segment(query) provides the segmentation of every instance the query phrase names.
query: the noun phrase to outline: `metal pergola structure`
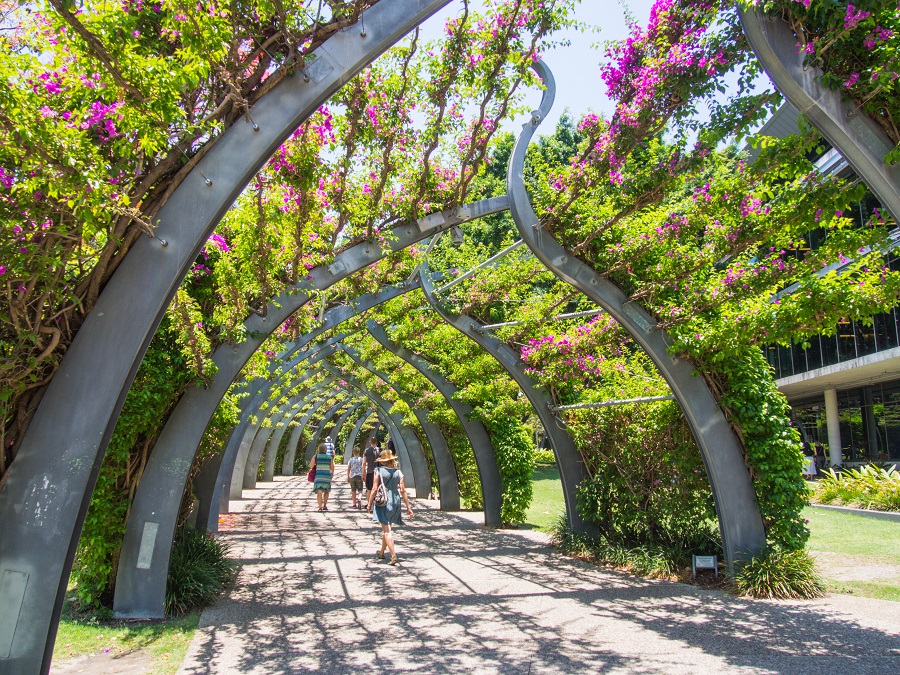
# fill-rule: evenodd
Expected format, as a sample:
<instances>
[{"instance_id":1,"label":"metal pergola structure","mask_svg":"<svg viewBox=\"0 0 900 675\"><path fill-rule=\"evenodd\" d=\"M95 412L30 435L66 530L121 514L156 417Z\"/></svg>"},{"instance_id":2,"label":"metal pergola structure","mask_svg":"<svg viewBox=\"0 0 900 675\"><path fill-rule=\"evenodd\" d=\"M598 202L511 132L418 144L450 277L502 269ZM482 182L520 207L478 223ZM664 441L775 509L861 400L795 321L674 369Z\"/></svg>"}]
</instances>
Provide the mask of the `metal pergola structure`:
<instances>
[{"instance_id":1,"label":"metal pergola structure","mask_svg":"<svg viewBox=\"0 0 900 675\"><path fill-rule=\"evenodd\" d=\"M232 125L176 189L158 215L156 237L139 239L110 279L65 356L30 425L0 495L0 674L47 672L71 566L94 484L117 418L141 360L171 300L200 249L238 195L288 135L358 71L450 0L383 0L365 11L366 29L337 31L311 55L302 76L287 77L253 106L253 119ZM664 335L647 312L559 245L540 225L524 188L523 171L526 147L553 101L553 82L549 71L540 63L534 64L546 87L542 104L524 127L513 152L507 180L508 195L439 213L393 228L390 247L395 251L430 237L432 246L442 232L486 215L509 209L523 242L548 269L607 311L653 359L688 419L710 476L728 564L763 551L766 539L749 475L736 440L709 390L686 363L667 354ZM249 358L271 332L315 294L385 256L378 244L365 241L338 254L332 263L312 269L308 278L274 299L267 317L249 316L246 341L220 347L212 357L219 370L208 389L189 389L166 425L138 490L161 505L180 501L193 456L212 413ZM744 30L761 63L782 93L824 134L894 217L900 216L900 166L889 166L882 160L890 145L875 124L821 84L821 72L803 65L803 56L796 53L795 39L785 23L749 7L740 11ZM261 390L241 419L247 432L236 433L219 460L215 482L206 476L208 522L213 520L226 482L259 466L251 451L259 430L246 421L270 397ZM165 574L172 535L149 519L135 525L136 555L124 556L121 564ZM500 483L489 438L469 430L482 482L486 523L499 523ZM374 399L328 362L324 351L313 370L348 382L348 397ZM369 322L371 335L401 358L427 368L421 358L392 343L381 327ZM485 342L511 375L518 366L496 344ZM469 338L490 338L490 327L458 326ZM444 393L451 384L436 376L431 382ZM372 413L367 411L354 426L353 438ZM295 404L286 402L281 420L284 425ZM387 410L374 404L386 424L393 425ZM564 438L554 450L563 466ZM543 406L540 391L532 389L536 409ZM184 454L165 449L179 445L188 449ZM66 429L66 441L60 444L59 429ZM442 315L455 326L459 316ZM472 426L462 412L463 427Z\"/></svg>"}]
</instances>

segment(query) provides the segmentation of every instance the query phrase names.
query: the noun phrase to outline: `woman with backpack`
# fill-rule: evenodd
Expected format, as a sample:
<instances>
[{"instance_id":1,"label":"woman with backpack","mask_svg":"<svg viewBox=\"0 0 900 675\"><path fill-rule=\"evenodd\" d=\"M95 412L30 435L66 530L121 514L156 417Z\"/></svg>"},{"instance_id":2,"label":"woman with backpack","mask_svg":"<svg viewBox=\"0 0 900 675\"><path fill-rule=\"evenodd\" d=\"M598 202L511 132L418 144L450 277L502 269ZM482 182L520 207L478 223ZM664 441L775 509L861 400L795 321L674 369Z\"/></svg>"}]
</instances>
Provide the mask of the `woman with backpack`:
<instances>
[{"instance_id":1,"label":"woman with backpack","mask_svg":"<svg viewBox=\"0 0 900 675\"><path fill-rule=\"evenodd\" d=\"M371 513L374 506L373 522L379 523L382 529L382 539L380 548L376 555L376 560L384 560L386 548L390 554L390 564L395 566L398 562L394 544L392 527L396 525L402 525L402 504L405 504L407 514L410 518L414 516L405 487L403 474L397 467L397 457L388 451L384 451L375 461L380 465L375 471L373 487L368 496L367 511Z\"/></svg>"}]
</instances>

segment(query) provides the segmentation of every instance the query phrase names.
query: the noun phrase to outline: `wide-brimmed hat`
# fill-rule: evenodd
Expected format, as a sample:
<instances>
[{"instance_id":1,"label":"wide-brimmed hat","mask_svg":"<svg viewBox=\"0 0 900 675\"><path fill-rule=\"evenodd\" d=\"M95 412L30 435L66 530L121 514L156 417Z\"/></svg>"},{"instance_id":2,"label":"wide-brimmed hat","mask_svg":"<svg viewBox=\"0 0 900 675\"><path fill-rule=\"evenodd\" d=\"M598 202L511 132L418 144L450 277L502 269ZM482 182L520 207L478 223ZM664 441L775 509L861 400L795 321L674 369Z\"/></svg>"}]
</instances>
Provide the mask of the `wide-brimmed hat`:
<instances>
[{"instance_id":1,"label":"wide-brimmed hat","mask_svg":"<svg viewBox=\"0 0 900 675\"><path fill-rule=\"evenodd\" d=\"M385 450L379 456L375 461L379 463L384 463L397 460L399 458L395 455L390 453L389 451Z\"/></svg>"}]
</instances>

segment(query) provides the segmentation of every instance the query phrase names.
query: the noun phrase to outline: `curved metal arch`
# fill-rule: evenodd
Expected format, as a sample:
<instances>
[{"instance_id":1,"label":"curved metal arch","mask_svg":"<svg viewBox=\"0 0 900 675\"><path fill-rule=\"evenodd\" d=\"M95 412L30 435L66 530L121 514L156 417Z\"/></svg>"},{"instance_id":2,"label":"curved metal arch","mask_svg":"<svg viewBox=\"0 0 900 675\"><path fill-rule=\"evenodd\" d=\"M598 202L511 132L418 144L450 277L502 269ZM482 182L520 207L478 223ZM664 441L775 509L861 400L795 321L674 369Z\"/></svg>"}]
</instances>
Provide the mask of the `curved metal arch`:
<instances>
[{"instance_id":1,"label":"curved metal arch","mask_svg":"<svg viewBox=\"0 0 900 675\"><path fill-rule=\"evenodd\" d=\"M818 68L804 65L804 55L797 52L797 39L788 25L780 17L770 16L751 6L745 8L738 4L738 11L744 32L757 58L781 94L798 110L806 115L810 122L847 161L858 175L895 219L900 221L900 164L888 165L883 157L893 149L893 144L880 127L864 113L859 112L852 103L844 100L840 93L824 86L821 80L824 73Z\"/></svg>"},{"instance_id":2,"label":"curved metal arch","mask_svg":"<svg viewBox=\"0 0 900 675\"><path fill-rule=\"evenodd\" d=\"M337 415L338 411L350 404L353 401L340 401L327 411L314 431L309 443L307 444L305 456L307 461L311 461L319 442L327 427L329 422Z\"/></svg>"},{"instance_id":3,"label":"curved metal arch","mask_svg":"<svg viewBox=\"0 0 900 675\"><path fill-rule=\"evenodd\" d=\"M410 469L412 465L410 458L411 454L418 446L418 453L422 450L410 429L408 434L404 432L406 428L399 415L390 415L391 404L376 392L370 389L362 382L351 375L342 373L338 367L325 361L322 365L322 369L336 375L370 399L382 413L381 418L388 426L400 459L401 469L404 465L408 470L403 472L407 477L407 486L415 490L415 477ZM408 444L409 440L414 443L411 449ZM420 496L416 492L416 497Z\"/></svg>"},{"instance_id":4,"label":"curved metal arch","mask_svg":"<svg viewBox=\"0 0 900 675\"><path fill-rule=\"evenodd\" d=\"M297 447L303 431L303 427L299 424L296 425L288 442L286 451L281 470L281 475L286 476L293 475L293 470ZM349 416L363 404L359 402L344 415ZM346 417L341 418L346 420Z\"/></svg>"},{"instance_id":5,"label":"curved metal arch","mask_svg":"<svg viewBox=\"0 0 900 675\"><path fill-rule=\"evenodd\" d=\"M377 3L366 10L366 31L337 31L312 53L303 74L286 77L252 107L254 122L236 123L227 129L172 194L155 219L155 238L141 237L124 258L83 323L41 401L0 492L0 576L19 579L5 599L10 617L16 617L16 628L0 659L0 673L48 672L67 582L92 491L119 413L142 358L174 294L216 224L268 158L298 126L351 77L410 30L446 4L450 0L399 0ZM66 443L60 444L60 429L66 429Z\"/></svg>"},{"instance_id":6,"label":"curved metal arch","mask_svg":"<svg viewBox=\"0 0 900 675\"><path fill-rule=\"evenodd\" d=\"M516 383L527 397L545 430L554 452L561 479L568 523L574 531L596 536L600 533L597 526L584 520L577 507L577 490L582 481L589 477L583 458L574 441L559 416L551 410L552 400L545 388L538 384L527 374L525 365L517 353L505 343L488 333L479 331L483 326L471 317L454 314L436 298L429 275L430 271L426 260L419 269L418 278L426 299L439 316L489 353Z\"/></svg>"},{"instance_id":7,"label":"curved metal arch","mask_svg":"<svg viewBox=\"0 0 900 675\"><path fill-rule=\"evenodd\" d=\"M240 499L242 490L255 487L255 470L252 479L248 477L248 467L254 458L258 464L264 444L261 448L256 441L261 427L266 419L276 412L273 404L267 413L258 415L254 423L248 426L245 435L232 459L226 455L220 468L219 475L224 478L228 475L229 485L229 499ZM316 363L322 361L331 350L323 349L317 355Z\"/></svg>"},{"instance_id":8,"label":"curved metal arch","mask_svg":"<svg viewBox=\"0 0 900 675\"><path fill-rule=\"evenodd\" d=\"M236 465L233 475L232 489L233 489L238 476L242 476L242 489L254 489L257 484L256 478L263 459L263 453L271 444L271 440L267 439L259 445L253 444L243 467ZM278 409L283 410L286 406L293 405L294 398L286 404L277 403L285 398L286 394L282 393L277 395L276 399L270 401L273 405L274 412L270 416L278 417ZM273 423L267 435L274 436L276 428L286 426L287 420L294 413L288 412L279 423ZM313 383L312 387L308 388L315 392L321 391L326 386L332 382L334 378L325 378L319 383ZM292 383L289 388L293 390L297 388L298 384ZM326 355L332 350L326 349L319 353ZM346 402L335 403L336 408L346 404ZM340 392L335 392L332 397L340 396ZM264 433L261 428L256 434ZM319 425L317 425L314 435L318 431ZM336 385L335 390L342 389ZM307 462L312 457L306 457Z\"/></svg>"},{"instance_id":9,"label":"curved metal arch","mask_svg":"<svg viewBox=\"0 0 900 675\"><path fill-rule=\"evenodd\" d=\"M363 414L357 421L348 437L347 441L345 444L344 452L345 456L349 453L351 453L357 438L362 428L371 416L375 414L375 409L370 409Z\"/></svg>"},{"instance_id":10,"label":"curved metal arch","mask_svg":"<svg viewBox=\"0 0 900 675\"><path fill-rule=\"evenodd\" d=\"M254 451L250 443L259 426L268 414L260 416L258 411L270 404L271 393L293 378L292 371L285 371L276 381L268 382L253 399L246 418L238 424L238 429L243 429L245 433L233 435L226 445L219 471L217 481L229 485L228 494L229 499L240 499L242 489L252 487L244 480L250 455ZM324 359L336 349L334 341L328 341L311 348L298 357L298 363L307 362L307 368ZM190 455L189 448L181 450L182 455Z\"/></svg>"},{"instance_id":11,"label":"curved metal arch","mask_svg":"<svg viewBox=\"0 0 900 675\"><path fill-rule=\"evenodd\" d=\"M387 374L376 369L371 361L364 362L357 351L348 345L341 343L339 348L344 351L350 359L362 368L370 372L383 380L412 411L414 408L408 397L395 385ZM430 472L424 452L420 454L414 453L410 458L412 462L412 470L417 487L418 485L417 495L421 496L430 494L432 485ZM411 433L416 434L411 428Z\"/></svg>"},{"instance_id":12,"label":"curved metal arch","mask_svg":"<svg viewBox=\"0 0 900 675\"><path fill-rule=\"evenodd\" d=\"M293 416L282 423L272 436L267 445L261 462L263 467L262 481L267 482L271 482L274 477L274 470L279 446L285 432ZM343 405L351 405L355 402L352 398Z\"/></svg>"},{"instance_id":13,"label":"curved metal arch","mask_svg":"<svg viewBox=\"0 0 900 675\"><path fill-rule=\"evenodd\" d=\"M458 388L448 380L439 374L420 356L393 342L382 328L374 320L369 320L366 325L369 332L377 341L390 351L419 370L442 394L456 415L471 444L478 469L484 505L485 524L491 526L501 526L502 485L496 458L496 453L486 429L480 421L471 419L472 407L453 398Z\"/></svg>"},{"instance_id":14,"label":"curved metal arch","mask_svg":"<svg viewBox=\"0 0 900 675\"><path fill-rule=\"evenodd\" d=\"M156 491L145 490L140 501L136 496L126 528L117 574L113 605L116 616L122 618L162 618L165 613L165 592L174 533L182 494L184 489L183 483L161 481L161 488ZM200 494L198 508L198 521L205 513L206 523L218 519L219 510ZM256 441L263 419L261 414L256 423L247 428L245 436L248 453ZM315 372L307 371L297 379L298 385L313 376ZM332 377L316 384L327 386L338 378ZM212 484L212 495L218 494L217 481ZM191 468L180 465L186 474Z\"/></svg>"},{"instance_id":15,"label":"curved metal arch","mask_svg":"<svg viewBox=\"0 0 900 675\"><path fill-rule=\"evenodd\" d=\"M360 401L344 412L335 424L332 433L332 438L334 439L336 448L335 449L336 453L338 452L337 441L341 432L347 421L364 403ZM344 453L339 453L341 454L347 457Z\"/></svg>"},{"instance_id":16,"label":"curved metal arch","mask_svg":"<svg viewBox=\"0 0 900 675\"><path fill-rule=\"evenodd\" d=\"M297 416L295 415L290 420L277 430L266 449L263 462L263 472L262 481L269 482L273 481L277 456L277 452L283 437L290 423ZM286 450L283 461L288 458L289 451ZM356 403L356 407L359 407L360 403ZM293 456L290 461L293 462Z\"/></svg>"},{"instance_id":17,"label":"curved metal arch","mask_svg":"<svg viewBox=\"0 0 900 675\"><path fill-rule=\"evenodd\" d=\"M522 238L540 261L559 278L575 287L608 312L648 354L672 390L682 409L700 449L712 489L728 568L731 573L737 560L762 554L766 547L766 535L752 483L740 446L717 402L703 380L688 362L669 355L664 331L658 328L654 319L612 282L602 277L572 255L544 230L532 207L524 182L524 166L528 145L537 127L551 108L555 92L555 84L549 68L541 62L535 62L534 69L544 82L545 90L539 110L532 112L531 121L524 125L515 145L508 169L507 184L511 214Z\"/></svg>"},{"instance_id":18,"label":"curved metal arch","mask_svg":"<svg viewBox=\"0 0 900 675\"><path fill-rule=\"evenodd\" d=\"M159 531L153 540L156 546L164 542L160 551L153 550L151 570L160 565L167 569L177 517L177 504L164 496L171 492L183 493L192 462L210 420L220 402L249 359L267 337L291 315L308 302L314 289L325 289L384 257L387 253L373 242L362 242L338 254L331 265L321 265L311 270L307 278L272 300L267 317L251 316L244 322L246 339L239 344L219 346L212 358L217 367L216 375L206 388L195 387L189 390L176 405L160 435L137 490L128 523L118 570L122 575L124 566L129 567L128 576L147 574L135 567L146 522L158 523ZM247 430L246 423L253 408L251 401L261 405L266 395L249 401L237 430L231 435L221 458L217 459L218 471L212 490L201 495L198 511L206 514L207 529L215 529L220 510L227 510L227 499L239 499L243 481L233 480L236 467L245 465L255 431ZM505 197L488 199L432 214L415 222L405 223L392 229L389 243L391 252L401 250L423 239L465 222L506 210L509 202ZM329 311L323 325L310 333L311 339L366 308L374 306L403 292L403 287L395 286L375 293L361 296L350 306L341 306ZM323 358L300 353L285 368L292 367L304 359ZM296 352L309 342L300 340L294 348Z\"/></svg>"},{"instance_id":19,"label":"curved metal arch","mask_svg":"<svg viewBox=\"0 0 900 675\"><path fill-rule=\"evenodd\" d=\"M324 333L334 329L339 325L357 315L380 304L397 297L417 287L417 282L413 284L400 284L384 287L376 292L359 296L347 304L337 306L326 311L320 325L287 345L283 351L277 355L275 363L270 367L268 377L258 378L239 389L252 391L256 388L256 393L249 397L242 408L241 422L245 419L251 409L263 401L272 387L286 374L309 356L304 351L313 340Z\"/></svg>"}]
</instances>

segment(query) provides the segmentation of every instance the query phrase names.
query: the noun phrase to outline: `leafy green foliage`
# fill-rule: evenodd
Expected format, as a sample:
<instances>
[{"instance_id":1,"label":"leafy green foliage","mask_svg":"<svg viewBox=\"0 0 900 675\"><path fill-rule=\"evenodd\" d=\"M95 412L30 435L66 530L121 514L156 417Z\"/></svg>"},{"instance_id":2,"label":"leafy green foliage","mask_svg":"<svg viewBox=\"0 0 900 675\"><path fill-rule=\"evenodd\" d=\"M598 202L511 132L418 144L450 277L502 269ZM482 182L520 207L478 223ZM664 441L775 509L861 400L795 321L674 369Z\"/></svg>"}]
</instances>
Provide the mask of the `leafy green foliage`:
<instances>
[{"instance_id":1,"label":"leafy green foliage","mask_svg":"<svg viewBox=\"0 0 900 675\"><path fill-rule=\"evenodd\" d=\"M823 70L822 83L839 92L879 125L895 146L885 159L895 163L900 160L900 121L896 116L900 106L900 87L896 81L900 66L900 15L897 4L891 0L870 0L854 3L820 2L792 2L788 0L767 0L763 5L766 11L784 17L798 39L798 50L805 54L805 62Z\"/></svg>"},{"instance_id":2,"label":"leafy green foliage","mask_svg":"<svg viewBox=\"0 0 900 675\"><path fill-rule=\"evenodd\" d=\"M72 574L76 584L75 596L81 606L96 606L111 601L122 538L124 534L127 513L137 484L155 440L169 409L188 383L188 373L173 336L164 323L145 356L122 410L99 475L85 521Z\"/></svg>"},{"instance_id":3,"label":"leafy green foliage","mask_svg":"<svg viewBox=\"0 0 900 675\"><path fill-rule=\"evenodd\" d=\"M228 560L229 549L227 544L212 535L197 531L187 527L182 527L176 533L174 540L168 575L165 606L167 614L174 615L182 614L192 609L200 608L212 602L222 591L231 580L233 573L233 566Z\"/></svg>"},{"instance_id":4,"label":"leafy green foliage","mask_svg":"<svg viewBox=\"0 0 900 675\"><path fill-rule=\"evenodd\" d=\"M872 465L856 468L845 468L839 473L831 469L825 471L821 479L815 485L811 494L811 502L824 504L832 504L884 511L900 511L900 473L893 466L887 469Z\"/></svg>"},{"instance_id":5,"label":"leafy green foliage","mask_svg":"<svg viewBox=\"0 0 900 675\"><path fill-rule=\"evenodd\" d=\"M820 597L824 594L824 585L816 569L814 558L804 549L787 551L772 549L765 556L754 558L741 566L734 579L737 590L741 595L757 598L784 599L810 599Z\"/></svg>"},{"instance_id":6,"label":"leafy green foliage","mask_svg":"<svg viewBox=\"0 0 900 675\"><path fill-rule=\"evenodd\" d=\"M595 538L575 532L569 528L567 520L563 514L559 519L552 533L553 545L563 554L583 559L596 564L607 565L643 576L659 578L674 578L685 563L684 552L657 545L649 545L632 547L611 541L604 537Z\"/></svg>"}]
</instances>

